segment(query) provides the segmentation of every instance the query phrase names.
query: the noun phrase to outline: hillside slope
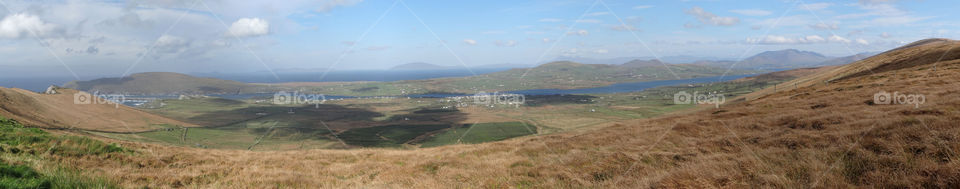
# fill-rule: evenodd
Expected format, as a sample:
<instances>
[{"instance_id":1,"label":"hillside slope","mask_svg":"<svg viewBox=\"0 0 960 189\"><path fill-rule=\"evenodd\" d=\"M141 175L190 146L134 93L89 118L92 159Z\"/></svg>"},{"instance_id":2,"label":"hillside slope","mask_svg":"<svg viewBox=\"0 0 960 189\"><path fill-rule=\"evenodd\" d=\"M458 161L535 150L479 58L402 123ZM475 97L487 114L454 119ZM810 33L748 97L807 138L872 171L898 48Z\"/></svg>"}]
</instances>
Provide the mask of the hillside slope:
<instances>
[{"instance_id":1,"label":"hillside slope","mask_svg":"<svg viewBox=\"0 0 960 189\"><path fill-rule=\"evenodd\" d=\"M25 125L46 128L69 128L113 132L135 132L156 129L159 125L178 126L195 126L192 124L186 123L144 112L140 110L121 105L117 107L113 104L76 104L74 94L79 92L71 89L58 89L59 94L43 94L21 89L0 87L0 116L17 120Z\"/></svg>"},{"instance_id":2,"label":"hillside slope","mask_svg":"<svg viewBox=\"0 0 960 189\"><path fill-rule=\"evenodd\" d=\"M918 57L943 46L933 44L891 51L877 57L901 58L889 61L875 57L823 73L798 79L815 83L818 78L830 78L830 85L803 85L798 88L767 93L756 99L723 105L718 108L706 107L701 111L652 119L631 120L600 129L523 138L475 145L459 145L413 150L365 149L357 150L321 150L278 152L258 152L194 149L125 142L125 146L150 155L145 157L113 157L124 161L108 161L81 159L64 160L121 180L126 186L177 187L245 187L258 188L279 186L313 188L321 187L334 188L372 187L377 188L497 187L580 188L831 188L960 188L960 161L956 152L960 151L960 127L955 126L960 120L960 66L959 53L951 53L933 69L934 64ZM898 91L926 96L925 103L916 105L885 105L872 103L877 91ZM866 68L875 73L859 75Z\"/></svg>"},{"instance_id":3,"label":"hillside slope","mask_svg":"<svg viewBox=\"0 0 960 189\"><path fill-rule=\"evenodd\" d=\"M586 64L565 61L553 62L527 69L515 69L476 76L457 78L445 78L417 81L412 81L408 83L420 83L430 91L446 90L451 92L464 93L474 93L478 89L489 91L505 91L535 89L569 89L599 87L617 83L683 79L714 76L722 75L725 70L718 67L687 64L666 64L656 60L645 61L641 60L635 60L621 64L616 65L598 64ZM753 74L753 71L734 69L728 75Z\"/></svg>"},{"instance_id":4,"label":"hillside slope","mask_svg":"<svg viewBox=\"0 0 960 189\"><path fill-rule=\"evenodd\" d=\"M874 75L874 77L887 77L883 75L896 75L897 71L902 71L911 68L921 67L924 69L938 69L937 65L946 63L953 60L960 59L960 53L955 50L960 47L960 41L945 39L934 38L930 39L921 40L850 64L840 66L828 71L820 72L809 76L786 82L786 84L796 84L802 87L806 87L818 85L826 85L839 80L853 78L863 79L870 75ZM766 89L749 96L754 97L763 94L769 94L774 92L773 89Z\"/></svg>"},{"instance_id":5,"label":"hillside slope","mask_svg":"<svg viewBox=\"0 0 960 189\"><path fill-rule=\"evenodd\" d=\"M183 74L166 72L150 72L146 73L139 73L121 78L104 78L88 81L74 81L67 83L64 87L85 91L118 94L143 94L154 95L163 94L167 95L184 94L219 94L242 93L250 93L255 92L261 88L266 88L258 85L220 79L195 77Z\"/></svg>"}]
</instances>

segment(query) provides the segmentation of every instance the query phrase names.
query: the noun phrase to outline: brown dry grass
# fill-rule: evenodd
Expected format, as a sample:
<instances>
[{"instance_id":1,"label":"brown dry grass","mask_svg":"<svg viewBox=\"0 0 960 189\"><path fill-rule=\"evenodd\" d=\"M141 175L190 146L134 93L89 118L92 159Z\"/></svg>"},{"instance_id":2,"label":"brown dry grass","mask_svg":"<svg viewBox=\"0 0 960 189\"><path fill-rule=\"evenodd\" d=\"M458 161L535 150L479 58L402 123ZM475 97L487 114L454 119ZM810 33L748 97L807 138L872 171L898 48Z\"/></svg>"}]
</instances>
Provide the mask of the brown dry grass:
<instances>
[{"instance_id":1,"label":"brown dry grass","mask_svg":"<svg viewBox=\"0 0 960 189\"><path fill-rule=\"evenodd\" d=\"M58 160L118 179L127 186L225 188L489 188L748 188L845 188L849 187L916 188L960 188L960 164L956 152L960 151L960 59L939 63L935 72L932 63L900 68L896 73L888 71L836 80L828 85L808 85L795 90L781 91L752 100L687 114L671 114L661 118L626 121L606 128L516 139L476 145L459 145L413 150L365 149L355 150L321 150L274 152L257 152L195 149L126 142L120 142L127 148L136 149L137 155L105 157L65 158ZM927 95L927 102L918 108L906 105L871 105L873 94L881 90Z\"/></svg>"},{"instance_id":2,"label":"brown dry grass","mask_svg":"<svg viewBox=\"0 0 960 189\"><path fill-rule=\"evenodd\" d=\"M79 92L71 89L58 89L59 94L41 94L23 89L5 88L0 87L0 115L17 120L26 125L47 128L74 128L88 130L116 132L135 132L156 129L155 125L164 124L172 126L178 125L183 126L196 126L191 124L144 112L137 109L125 106L116 106L112 104L74 104L74 94Z\"/></svg>"}]
</instances>

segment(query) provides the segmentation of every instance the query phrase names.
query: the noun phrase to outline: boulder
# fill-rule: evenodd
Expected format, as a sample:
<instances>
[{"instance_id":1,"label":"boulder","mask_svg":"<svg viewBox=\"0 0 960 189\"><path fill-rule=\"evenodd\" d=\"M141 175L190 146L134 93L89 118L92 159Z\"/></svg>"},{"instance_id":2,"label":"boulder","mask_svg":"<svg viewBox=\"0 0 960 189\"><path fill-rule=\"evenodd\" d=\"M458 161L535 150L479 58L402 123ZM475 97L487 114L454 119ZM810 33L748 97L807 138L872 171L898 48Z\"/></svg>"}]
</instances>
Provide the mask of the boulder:
<instances>
[{"instance_id":1,"label":"boulder","mask_svg":"<svg viewBox=\"0 0 960 189\"><path fill-rule=\"evenodd\" d=\"M60 93L56 90L60 90L58 89L62 88L55 85L50 85L52 86L49 86L43 94L58 94Z\"/></svg>"}]
</instances>

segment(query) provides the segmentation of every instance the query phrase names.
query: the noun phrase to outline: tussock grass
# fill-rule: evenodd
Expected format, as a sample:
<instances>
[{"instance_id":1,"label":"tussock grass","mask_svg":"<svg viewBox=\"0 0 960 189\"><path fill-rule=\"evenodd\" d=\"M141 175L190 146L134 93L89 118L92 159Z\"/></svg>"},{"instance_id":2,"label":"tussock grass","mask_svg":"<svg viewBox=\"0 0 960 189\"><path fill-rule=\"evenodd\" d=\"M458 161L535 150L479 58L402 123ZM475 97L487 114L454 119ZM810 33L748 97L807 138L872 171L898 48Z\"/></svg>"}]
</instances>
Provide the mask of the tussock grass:
<instances>
[{"instance_id":1,"label":"tussock grass","mask_svg":"<svg viewBox=\"0 0 960 189\"><path fill-rule=\"evenodd\" d=\"M47 160L50 159L87 157L122 152L126 150L114 144L107 144L103 142L80 136L64 135L54 135L35 128L26 128L17 121L0 117L0 156L0 188L93 188L117 188L116 183L106 178L84 175L78 170L60 166L58 162ZM11 163L4 159L19 160L27 160L20 163Z\"/></svg>"}]
</instances>

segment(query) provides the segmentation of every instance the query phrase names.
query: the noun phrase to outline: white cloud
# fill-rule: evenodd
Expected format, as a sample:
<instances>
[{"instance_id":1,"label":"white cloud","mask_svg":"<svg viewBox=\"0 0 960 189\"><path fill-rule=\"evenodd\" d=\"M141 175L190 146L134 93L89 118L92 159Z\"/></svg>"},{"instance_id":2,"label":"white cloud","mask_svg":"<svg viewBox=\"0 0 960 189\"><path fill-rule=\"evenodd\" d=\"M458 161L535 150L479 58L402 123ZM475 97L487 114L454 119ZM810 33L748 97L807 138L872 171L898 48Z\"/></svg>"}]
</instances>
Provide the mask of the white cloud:
<instances>
[{"instance_id":1,"label":"white cloud","mask_svg":"<svg viewBox=\"0 0 960 189\"><path fill-rule=\"evenodd\" d=\"M688 14L692 15L698 19L701 23L719 26L730 26L738 24L740 22L739 18L733 17L722 17L706 11L700 7L696 6L684 12Z\"/></svg>"},{"instance_id":2,"label":"white cloud","mask_svg":"<svg viewBox=\"0 0 960 189\"><path fill-rule=\"evenodd\" d=\"M893 36L887 32L882 32L880 36L883 38L890 38Z\"/></svg>"},{"instance_id":3,"label":"white cloud","mask_svg":"<svg viewBox=\"0 0 960 189\"><path fill-rule=\"evenodd\" d=\"M156 40L155 49L158 53L179 53L184 51L190 46L190 42L184 38L170 35L163 35Z\"/></svg>"},{"instance_id":4,"label":"white cloud","mask_svg":"<svg viewBox=\"0 0 960 189\"><path fill-rule=\"evenodd\" d=\"M518 43L518 42L514 40L511 40L503 41L498 40L494 42L496 46L507 47L513 47L517 45Z\"/></svg>"},{"instance_id":5,"label":"white cloud","mask_svg":"<svg viewBox=\"0 0 960 189\"><path fill-rule=\"evenodd\" d=\"M258 18L241 18L233 23L230 27L227 34L228 36L245 37L253 37L258 36L265 35L269 33L269 23L265 20Z\"/></svg>"},{"instance_id":6,"label":"white cloud","mask_svg":"<svg viewBox=\"0 0 960 189\"><path fill-rule=\"evenodd\" d=\"M760 38L748 38L747 41L748 43L769 44L793 44L804 43L803 39L785 37L783 36L770 35Z\"/></svg>"},{"instance_id":7,"label":"white cloud","mask_svg":"<svg viewBox=\"0 0 960 189\"><path fill-rule=\"evenodd\" d=\"M751 44L778 45L782 45L787 44L791 45L800 44L811 44L834 43L850 43L851 40L835 35L825 38L821 36L817 35L811 35L803 37L793 37L774 35L763 36L765 37L755 38L748 38L746 41Z\"/></svg>"},{"instance_id":8,"label":"white cloud","mask_svg":"<svg viewBox=\"0 0 960 189\"><path fill-rule=\"evenodd\" d=\"M731 12L747 16L766 16L772 14L772 12L766 10L752 9L740 9L736 10L732 10L729 12Z\"/></svg>"},{"instance_id":9,"label":"white cloud","mask_svg":"<svg viewBox=\"0 0 960 189\"><path fill-rule=\"evenodd\" d=\"M818 24L810 25L809 27L814 29L821 30L834 30L839 29L839 28L838 24L834 23L835 24L816 23Z\"/></svg>"},{"instance_id":10,"label":"white cloud","mask_svg":"<svg viewBox=\"0 0 960 189\"><path fill-rule=\"evenodd\" d=\"M46 36L56 32L57 30L57 26L53 24L45 22L36 16L22 13L9 15L0 20L0 37L7 38L21 38L31 36L31 32L35 32L36 35L41 36Z\"/></svg>"},{"instance_id":11,"label":"white cloud","mask_svg":"<svg viewBox=\"0 0 960 189\"><path fill-rule=\"evenodd\" d=\"M539 22L562 22L563 20L564 19L550 18L542 18L544 19L540 19Z\"/></svg>"},{"instance_id":12,"label":"white cloud","mask_svg":"<svg viewBox=\"0 0 960 189\"><path fill-rule=\"evenodd\" d=\"M476 45L477 43L477 41L472 39L464 39L463 42L468 45Z\"/></svg>"},{"instance_id":13,"label":"white cloud","mask_svg":"<svg viewBox=\"0 0 960 189\"><path fill-rule=\"evenodd\" d=\"M579 30L577 31L572 31L567 33L567 35L572 35L585 36L589 35L589 31L585 30Z\"/></svg>"},{"instance_id":14,"label":"white cloud","mask_svg":"<svg viewBox=\"0 0 960 189\"><path fill-rule=\"evenodd\" d=\"M856 42L857 44L864 45L868 45L870 44L867 40L863 39L857 39Z\"/></svg>"},{"instance_id":15,"label":"white cloud","mask_svg":"<svg viewBox=\"0 0 960 189\"><path fill-rule=\"evenodd\" d=\"M542 41L544 43L549 43L553 41L549 38L543 38Z\"/></svg>"},{"instance_id":16,"label":"white cloud","mask_svg":"<svg viewBox=\"0 0 960 189\"><path fill-rule=\"evenodd\" d=\"M350 6L354 5L363 1L364 0L324 0L319 6L316 10L318 12L328 12L334 8L340 6Z\"/></svg>"},{"instance_id":17,"label":"white cloud","mask_svg":"<svg viewBox=\"0 0 960 189\"><path fill-rule=\"evenodd\" d=\"M851 40L844 38L840 36L834 35L833 35L828 38L828 42L833 42L846 43L850 43L851 41Z\"/></svg>"},{"instance_id":18,"label":"white cloud","mask_svg":"<svg viewBox=\"0 0 960 189\"><path fill-rule=\"evenodd\" d=\"M821 43L826 42L826 38L825 40L823 37L816 35L812 35L804 38L805 41L809 43Z\"/></svg>"},{"instance_id":19,"label":"white cloud","mask_svg":"<svg viewBox=\"0 0 960 189\"><path fill-rule=\"evenodd\" d=\"M649 5L641 5L637 6L634 6L633 9L637 10L646 9L654 7L655 6Z\"/></svg>"},{"instance_id":20,"label":"white cloud","mask_svg":"<svg viewBox=\"0 0 960 189\"><path fill-rule=\"evenodd\" d=\"M607 54L609 51L605 49L596 49L594 52L594 53L599 54Z\"/></svg>"},{"instance_id":21,"label":"white cloud","mask_svg":"<svg viewBox=\"0 0 960 189\"><path fill-rule=\"evenodd\" d=\"M928 16L926 17L917 16L910 14L910 12L903 10L893 4L881 3L884 2L893 2L891 1L873 1L867 2L861 1L861 3L854 5L865 12L857 13L853 13L836 16L834 19L867 19L855 27L875 27L898 26L909 24L933 18Z\"/></svg>"}]
</instances>

